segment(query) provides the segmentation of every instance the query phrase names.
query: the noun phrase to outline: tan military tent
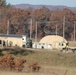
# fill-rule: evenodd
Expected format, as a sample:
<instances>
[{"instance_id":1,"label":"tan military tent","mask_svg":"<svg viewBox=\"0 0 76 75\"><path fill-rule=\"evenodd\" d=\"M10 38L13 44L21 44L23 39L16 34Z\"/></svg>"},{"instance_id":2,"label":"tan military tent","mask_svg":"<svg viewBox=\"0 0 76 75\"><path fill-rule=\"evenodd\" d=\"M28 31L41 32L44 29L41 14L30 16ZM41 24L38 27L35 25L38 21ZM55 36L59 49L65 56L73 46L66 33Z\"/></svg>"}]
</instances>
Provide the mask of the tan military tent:
<instances>
[{"instance_id":1,"label":"tan military tent","mask_svg":"<svg viewBox=\"0 0 76 75\"><path fill-rule=\"evenodd\" d=\"M39 43L42 44L47 44L52 45L52 48L58 48L56 49L61 48L67 47L66 46L67 40L60 36L56 35L50 35L43 37L40 41Z\"/></svg>"}]
</instances>

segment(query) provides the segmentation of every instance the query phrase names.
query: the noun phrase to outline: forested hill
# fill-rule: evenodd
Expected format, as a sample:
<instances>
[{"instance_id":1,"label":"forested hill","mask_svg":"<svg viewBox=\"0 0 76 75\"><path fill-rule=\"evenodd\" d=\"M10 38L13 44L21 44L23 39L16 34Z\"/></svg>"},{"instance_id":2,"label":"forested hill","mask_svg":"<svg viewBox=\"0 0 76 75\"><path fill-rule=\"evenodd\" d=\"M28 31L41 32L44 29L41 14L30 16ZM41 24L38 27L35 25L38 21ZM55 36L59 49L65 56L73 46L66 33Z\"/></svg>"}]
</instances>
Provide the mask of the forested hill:
<instances>
[{"instance_id":1,"label":"forested hill","mask_svg":"<svg viewBox=\"0 0 76 75\"><path fill-rule=\"evenodd\" d=\"M69 40L69 39L73 40L72 39L74 35L74 21L76 21L76 12L71 11L70 9L65 9L67 8L60 10L51 10L47 8L43 7L43 8L33 10L29 10L25 9L25 10L23 9L11 7L9 8L5 6L0 6L0 34L5 34L7 33L7 29L8 30L10 34L26 34L29 38L30 34L30 27L32 24L32 37L35 38L36 28L36 23L37 25L37 37L40 38L44 37L46 35L56 34L56 26L57 28L57 34L61 36L63 35L63 23L64 13L65 15L65 38Z\"/></svg>"}]
</instances>

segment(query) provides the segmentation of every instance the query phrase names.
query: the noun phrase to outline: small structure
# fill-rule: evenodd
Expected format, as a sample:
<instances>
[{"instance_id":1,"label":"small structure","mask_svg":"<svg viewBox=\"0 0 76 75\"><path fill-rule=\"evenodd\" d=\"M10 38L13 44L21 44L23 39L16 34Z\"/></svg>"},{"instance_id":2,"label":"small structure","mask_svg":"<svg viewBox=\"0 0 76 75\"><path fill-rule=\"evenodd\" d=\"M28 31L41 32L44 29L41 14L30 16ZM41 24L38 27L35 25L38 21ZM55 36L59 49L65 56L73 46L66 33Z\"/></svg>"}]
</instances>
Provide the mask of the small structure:
<instances>
[{"instance_id":1,"label":"small structure","mask_svg":"<svg viewBox=\"0 0 76 75\"><path fill-rule=\"evenodd\" d=\"M66 47L66 43L67 43L66 39L63 38L63 37L55 35L50 35L43 37L40 41L39 43L42 49L43 48L46 49L44 48L53 49L60 49Z\"/></svg>"},{"instance_id":2,"label":"small structure","mask_svg":"<svg viewBox=\"0 0 76 75\"><path fill-rule=\"evenodd\" d=\"M4 47L10 47L14 46L25 47L26 45L26 35L22 35L10 34L9 35L5 34L0 34L0 46L2 47L6 46Z\"/></svg>"},{"instance_id":3,"label":"small structure","mask_svg":"<svg viewBox=\"0 0 76 75\"><path fill-rule=\"evenodd\" d=\"M37 43L33 43L33 48L37 48L44 49L52 49L52 45L51 44L41 43L35 42Z\"/></svg>"}]
</instances>

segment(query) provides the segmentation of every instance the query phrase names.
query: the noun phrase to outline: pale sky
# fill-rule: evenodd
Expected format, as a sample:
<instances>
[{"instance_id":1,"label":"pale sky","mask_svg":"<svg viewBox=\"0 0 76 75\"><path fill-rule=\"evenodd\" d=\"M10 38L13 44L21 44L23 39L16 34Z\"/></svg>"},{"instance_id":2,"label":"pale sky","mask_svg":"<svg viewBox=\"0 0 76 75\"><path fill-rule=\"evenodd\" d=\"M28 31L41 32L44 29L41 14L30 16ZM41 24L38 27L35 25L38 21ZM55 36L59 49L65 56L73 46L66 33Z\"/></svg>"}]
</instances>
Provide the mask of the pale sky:
<instances>
[{"instance_id":1,"label":"pale sky","mask_svg":"<svg viewBox=\"0 0 76 75\"><path fill-rule=\"evenodd\" d=\"M10 3L14 5L17 4L30 4L37 5L41 4L46 5L62 5L70 7L76 7L76 0L6 0L7 3Z\"/></svg>"}]
</instances>

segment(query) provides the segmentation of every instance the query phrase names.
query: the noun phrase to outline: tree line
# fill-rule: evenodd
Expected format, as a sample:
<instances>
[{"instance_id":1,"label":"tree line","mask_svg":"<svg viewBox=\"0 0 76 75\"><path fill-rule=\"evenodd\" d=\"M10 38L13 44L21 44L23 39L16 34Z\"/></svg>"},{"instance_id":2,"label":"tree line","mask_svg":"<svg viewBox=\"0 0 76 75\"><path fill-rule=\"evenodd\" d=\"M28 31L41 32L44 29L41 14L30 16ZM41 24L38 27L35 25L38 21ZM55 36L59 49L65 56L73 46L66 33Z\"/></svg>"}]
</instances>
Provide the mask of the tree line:
<instances>
[{"instance_id":1,"label":"tree line","mask_svg":"<svg viewBox=\"0 0 76 75\"><path fill-rule=\"evenodd\" d=\"M34 39L36 32L36 21L37 23L37 33L38 31L37 37L40 38L41 38L47 35L53 35L51 34L55 35L56 33L56 24L57 26L57 34L61 36L63 35L63 21L64 13L66 17L65 20L65 38L69 40L70 39L71 41L71 37L72 38L74 34L73 35L74 29L74 21L76 21L76 13L70 10L71 9L66 9L66 8L62 10L49 10L48 8L44 7L43 7L39 9L34 10L24 9L20 9L12 7L11 6L11 5L6 3L6 0L0 0L0 9L1 7L0 12L0 33L2 34L6 34L7 30L9 30L9 33L12 34L26 34L29 38L30 34L30 27L32 24L32 36ZM9 28L7 28L8 26L8 19L9 21ZM32 23L31 21L32 19Z\"/></svg>"}]
</instances>

